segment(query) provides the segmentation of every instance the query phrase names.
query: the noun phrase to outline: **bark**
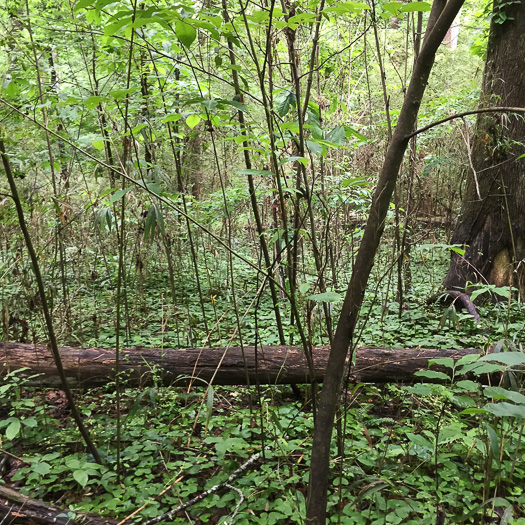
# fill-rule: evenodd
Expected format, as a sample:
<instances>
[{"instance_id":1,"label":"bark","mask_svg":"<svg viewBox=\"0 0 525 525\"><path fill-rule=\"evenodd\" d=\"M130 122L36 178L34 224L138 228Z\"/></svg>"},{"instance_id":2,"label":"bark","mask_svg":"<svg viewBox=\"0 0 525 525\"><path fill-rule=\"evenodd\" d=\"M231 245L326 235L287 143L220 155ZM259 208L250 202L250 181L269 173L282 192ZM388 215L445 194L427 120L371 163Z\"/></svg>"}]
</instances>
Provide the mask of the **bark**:
<instances>
[{"instance_id":1,"label":"bark","mask_svg":"<svg viewBox=\"0 0 525 525\"><path fill-rule=\"evenodd\" d=\"M213 381L217 385L246 385L247 375L251 384L286 384L319 382L323 381L330 351L329 347L313 347L313 375L309 370L304 353L301 348L286 346L259 347L256 354L254 347L244 347L244 354L240 347L172 350L140 347L121 350L120 366L128 386L143 386L158 381L167 386L174 384L186 384L191 381L198 385ZM429 360L444 357L458 359L467 354L478 354L481 350L392 349L386 348L360 347L356 353L356 360L348 380L353 383L366 382L382 383L387 382L413 382L415 371L428 369ZM114 380L115 351L111 349L87 348L59 348L65 373L71 386L88 388L102 386ZM60 387L60 381L51 353L47 347L11 343L0 354L0 363L6 363L0 371L0 377L10 371L28 367L25 376L44 374L31 380L30 384L41 387Z\"/></svg>"},{"instance_id":2,"label":"bark","mask_svg":"<svg viewBox=\"0 0 525 525\"><path fill-rule=\"evenodd\" d=\"M450 267L444 282L445 289L465 289L468 283L488 283L500 286L514 285L520 290L522 299L525 292L525 220L525 158L519 159L524 153L525 121L522 115L499 113L485 113L478 116L471 151L471 168L468 178L466 192L458 222L452 238L452 243L462 245L466 251L465 255L452 254ZM489 38L480 105L482 108L494 106L525 107L525 2L520 2L506 5L495 3ZM497 23L504 12L508 19L503 23Z\"/></svg>"},{"instance_id":3,"label":"bark","mask_svg":"<svg viewBox=\"0 0 525 525\"><path fill-rule=\"evenodd\" d=\"M38 500L33 499L7 487L0 486L0 513L1 523L23 525L73 525L77 524L88 525L114 525L118 522L111 520L107 520L99 516L93 515L78 515L76 519L65 517L68 511Z\"/></svg>"},{"instance_id":4,"label":"bark","mask_svg":"<svg viewBox=\"0 0 525 525\"><path fill-rule=\"evenodd\" d=\"M421 51L415 63L405 100L391 141L387 150L375 193L373 197L368 220L359 249L335 334L320 399L315 426L312 451L307 508L307 523L311 525L325 525L327 517L326 510L329 479L332 431L349 349L352 345L355 328L375 256L384 228L386 216L409 139L408 138L414 129L418 113L434 61L436 52L463 3L463 0L435 0L427 24L427 30Z\"/></svg>"}]
</instances>

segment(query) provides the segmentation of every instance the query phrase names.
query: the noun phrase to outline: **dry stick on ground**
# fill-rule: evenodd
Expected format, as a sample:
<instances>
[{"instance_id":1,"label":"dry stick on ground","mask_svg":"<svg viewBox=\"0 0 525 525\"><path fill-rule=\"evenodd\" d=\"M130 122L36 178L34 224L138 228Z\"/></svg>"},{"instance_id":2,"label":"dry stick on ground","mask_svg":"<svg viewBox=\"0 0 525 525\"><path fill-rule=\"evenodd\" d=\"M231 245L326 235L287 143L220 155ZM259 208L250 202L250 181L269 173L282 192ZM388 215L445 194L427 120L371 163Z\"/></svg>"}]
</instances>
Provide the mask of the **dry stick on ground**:
<instances>
[{"instance_id":1,"label":"dry stick on ground","mask_svg":"<svg viewBox=\"0 0 525 525\"><path fill-rule=\"evenodd\" d=\"M214 486L198 495L182 505L164 514L142 523L142 525L153 525L167 519L174 517L179 512L183 511L204 499L204 498L225 488L234 488L229 485L255 463L260 459L260 453L257 453L252 456L236 470L230 475L226 481Z\"/></svg>"}]
</instances>

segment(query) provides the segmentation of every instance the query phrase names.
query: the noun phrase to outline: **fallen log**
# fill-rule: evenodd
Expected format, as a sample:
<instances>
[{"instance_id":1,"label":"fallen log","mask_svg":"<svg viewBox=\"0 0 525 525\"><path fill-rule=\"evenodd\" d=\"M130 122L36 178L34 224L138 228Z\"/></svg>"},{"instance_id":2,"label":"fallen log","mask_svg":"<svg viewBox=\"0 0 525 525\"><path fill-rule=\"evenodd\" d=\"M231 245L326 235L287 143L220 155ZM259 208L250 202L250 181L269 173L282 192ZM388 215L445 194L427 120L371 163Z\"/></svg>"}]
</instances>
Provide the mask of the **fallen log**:
<instances>
[{"instance_id":1,"label":"fallen log","mask_svg":"<svg viewBox=\"0 0 525 525\"><path fill-rule=\"evenodd\" d=\"M303 351L299 348L288 346L264 346L259 348L249 347L212 348L198 349L164 349L136 347L122 350L120 354L120 367L125 384L131 386L151 384L156 381L165 385L193 383L197 385L212 382L217 385L294 384L322 382L329 354L329 347L313 347L313 370L309 370ZM456 360L467 354L477 354L481 352L474 349L456 350L417 349L358 347L354 363L348 378L351 383L364 382L376 383L395 382L413 383L415 372L428 369L429 360L439 358L450 357ZM115 349L60 347L63 365L70 384L75 387L100 387L115 380ZM60 387L60 382L50 350L44 346L10 343L0 350L0 377L14 370L25 368L24 375L43 374L31 380L32 384L42 387Z\"/></svg>"},{"instance_id":2,"label":"fallen log","mask_svg":"<svg viewBox=\"0 0 525 525\"><path fill-rule=\"evenodd\" d=\"M90 514L78 514L73 517L68 511L42 501L33 499L7 487L0 486L0 517L4 519L0 523L27 525L72 525L76 524L89 525L117 525L116 521L102 518L102 517Z\"/></svg>"}]
</instances>

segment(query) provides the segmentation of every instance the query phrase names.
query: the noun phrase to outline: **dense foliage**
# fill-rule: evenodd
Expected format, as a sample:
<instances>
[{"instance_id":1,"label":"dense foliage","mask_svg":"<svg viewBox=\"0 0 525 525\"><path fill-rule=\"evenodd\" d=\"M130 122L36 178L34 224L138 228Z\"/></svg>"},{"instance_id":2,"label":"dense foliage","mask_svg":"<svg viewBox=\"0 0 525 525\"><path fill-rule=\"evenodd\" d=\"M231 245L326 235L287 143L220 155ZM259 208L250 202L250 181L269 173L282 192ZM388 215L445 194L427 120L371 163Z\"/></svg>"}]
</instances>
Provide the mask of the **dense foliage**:
<instances>
[{"instance_id":1,"label":"dense foliage","mask_svg":"<svg viewBox=\"0 0 525 525\"><path fill-rule=\"evenodd\" d=\"M398 115L430 6L425 2L330 2L234 3L91 0L73 2L4 0L0 8L1 134L45 284L45 299L39 292L7 181L0 176L0 299L4 341L47 343L48 331L42 312L42 301L49 303L59 345L119 348L138 345L168 349L217 346L294 344L305 348L330 343L369 210L379 168ZM357 343L369 346L495 349L499 358L442 362L448 373L422 372L422 379L441 380L443 384L402 386L348 385L342 394L333 447L333 489L328 497L331 523L430 523L444 515L450 523L525 523L523 420L525 404L517 369L524 364L525 313L512 290L479 285L471 295L481 317L479 324L456 302L427 301L440 291L451 251L462 251L449 243L469 164L469 136L473 120L469 117L436 127L412 140L397 186L359 322ZM227 388L192 386L127 388L125 375L105 388L76 394L80 411L103 459L101 465L87 452L62 391L31 389L26 382L31 370L13 371L0 359L0 482L77 512L91 512L136 522L155 518L220 483L258 451L262 456L225 489L213 494L163 523L303 523L317 389L301 386L299 401L287 387ZM489 13L473 2L463 8L458 42L452 33L440 50L419 118L420 126L477 105ZM489 373L500 374L501 383L485 383Z\"/></svg>"}]
</instances>

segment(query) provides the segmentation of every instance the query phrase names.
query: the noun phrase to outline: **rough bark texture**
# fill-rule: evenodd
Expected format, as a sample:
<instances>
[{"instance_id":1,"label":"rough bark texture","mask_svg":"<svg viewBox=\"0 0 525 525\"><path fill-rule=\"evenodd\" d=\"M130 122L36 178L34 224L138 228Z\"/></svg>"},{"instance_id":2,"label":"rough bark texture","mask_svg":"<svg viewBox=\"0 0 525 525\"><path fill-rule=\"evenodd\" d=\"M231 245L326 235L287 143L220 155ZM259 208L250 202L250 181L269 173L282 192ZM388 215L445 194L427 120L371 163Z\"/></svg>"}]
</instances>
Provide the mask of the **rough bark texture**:
<instances>
[{"instance_id":1,"label":"rough bark texture","mask_svg":"<svg viewBox=\"0 0 525 525\"><path fill-rule=\"evenodd\" d=\"M0 513L1 523L10 524L39 525L73 525L77 524L88 525L114 525L118 522L111 520L107 520L98 516L90 515L85 515L79 516L75 519L71 519L67 517L62 517L67 511L41 501L33 499L9 488L0 486Z\"/></svg>"},{"instance_id":2,"label":"rough bark texture","mask_svg":"<svg viewBox=\"0 0 525 525\"><path fill-rule=\"evenodd\" d=\"M466 191L460 216L451 243L465 246L465 256L452 255L450 268L444 282L444 288L464 289L468 282L487 282L501 286L512 284L521 291L522 299L525 289L525 158L518 159L525 151L525 121L522 115L490 113L479 115L472 146L471 159L473 168L469 173ZM500 106L525 107L525 2L503 5L495 2L493 21L491 25L482 90L481 107ZM504 23L496 23L503 12L508 16Z\"/></svg>"},{"instance_id":3,"label":"rough bark texture","mask_svg":"<svg viewBox=\"0 0 525 525\"><path fill-rule=\"evenodd\" d=\"M312 451L308 494L306 523L310 525L325 525L327 517L326 509L329 478L332 430L348 353L352 343L354 332L377 249L383 233L387 213L402 161L409 142L408 138L414 129L421 102L435 58L435 54L463 3L463 0L434 0L427 24L427 29L421 50L415 63L406 95L393 136L386 153L384 162L373 197L368 220L355 261L350 282L345 297L333 342L317 413L315 425Z\"/></svg>"},{"instance_id":4,"label":"rough bark texture","mask_svg":"<svg viewBox=\"0 0 525 525\"><path fill-rule=\"evenodd\" d=\"M314 376L310 374L303 351L296 347L272 346L258 348L257 355L253 347L244 347L244 354L239 347L176 350L139 348L122 350L120 367L129 386L150 384L154 378L161 377L164 385L185 384L192 380L197 385L211 382L223 385L247 385L247 373L251 384L288 384L322 382L330 351L329 347L317 347L313 348L314 364ZM467 354L477 354L480 350L399 349L360 347L356 353L356 361L349 377L350 382L412 382L416 371L428 369L429 360L441 357L450 357L458 359ZM61 348L60 353L69 384L78 387L91 387L102 386L114 380L115 351L110 349L90 348ZM9 344L0 353L0 378L9 371L29 367L25 375L44 374L31 382L42 387L60 387L60 382L52 356L47 347L24 344Z\"/></svg>"}]
</instances>

